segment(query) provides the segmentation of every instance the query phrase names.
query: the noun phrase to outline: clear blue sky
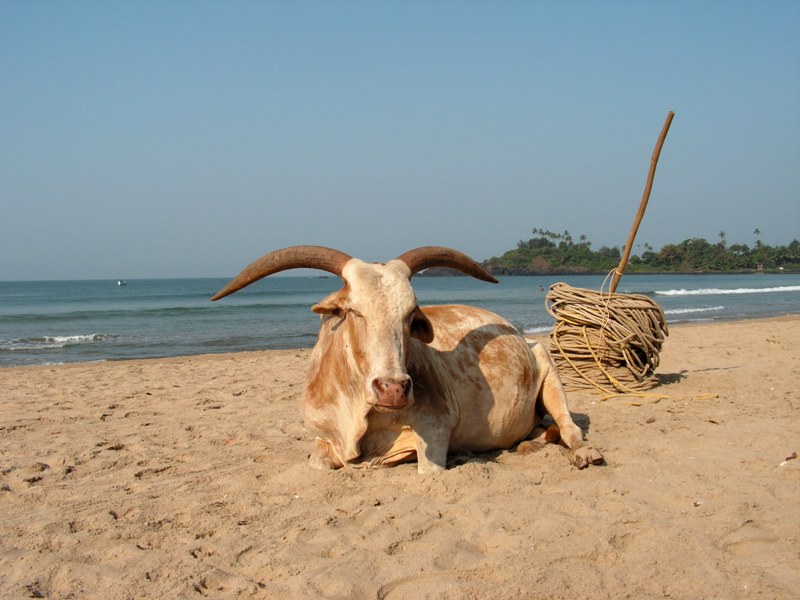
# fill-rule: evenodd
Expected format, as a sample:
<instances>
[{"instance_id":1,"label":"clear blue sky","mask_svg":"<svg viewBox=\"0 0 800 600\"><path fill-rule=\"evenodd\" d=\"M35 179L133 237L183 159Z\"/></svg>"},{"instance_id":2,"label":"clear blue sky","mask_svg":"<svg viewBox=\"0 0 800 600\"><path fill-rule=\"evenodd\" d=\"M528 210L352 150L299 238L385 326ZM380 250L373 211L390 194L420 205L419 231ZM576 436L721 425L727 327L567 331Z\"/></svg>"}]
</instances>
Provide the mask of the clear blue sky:
<instances>
[{"instance_id":1,"label":"clear blue sky","mask_svg":"<svg viewBox=\"0 0 800 600\"><path fill-rule=\"evenodd\" d=\"M368 260L387 260L412 247L431 244L453 246L481 260L511 249L535 227L587 235L595 246L623 246L642 194L653 146L669 109L677 112L660 161L650 205L636 242L656 247L693 237L753 244L757 227L764 243L787 244L800 233L800 1L547 2L431 1L375 2L1 1L0 9L0 279L228 276L268 250L303 243L329 245Z\"/></svg>"}]
</instances>

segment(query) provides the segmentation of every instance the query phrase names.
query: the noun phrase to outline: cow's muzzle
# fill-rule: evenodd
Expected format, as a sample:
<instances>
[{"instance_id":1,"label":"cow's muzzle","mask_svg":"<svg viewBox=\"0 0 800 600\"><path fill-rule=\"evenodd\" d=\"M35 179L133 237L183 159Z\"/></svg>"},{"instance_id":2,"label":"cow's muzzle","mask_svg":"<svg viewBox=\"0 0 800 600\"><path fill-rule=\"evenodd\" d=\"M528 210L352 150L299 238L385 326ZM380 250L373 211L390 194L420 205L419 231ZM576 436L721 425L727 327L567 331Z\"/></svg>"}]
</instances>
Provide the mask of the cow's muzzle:
<instances>
[{"instance_id":1,"label":"cow's muzzle","mask_svg":"<svg viewBox=\"0 0 800 600\"><path fill-rule=\"evenodd\" d=\"M398 379L389 379L377 378L373 380L372 386L377 398L376 406L382 408L394 410L398 410L404 408L408 405L412 389L412 382L410 377L406 376Z\"/></svg>"}]
</instances>

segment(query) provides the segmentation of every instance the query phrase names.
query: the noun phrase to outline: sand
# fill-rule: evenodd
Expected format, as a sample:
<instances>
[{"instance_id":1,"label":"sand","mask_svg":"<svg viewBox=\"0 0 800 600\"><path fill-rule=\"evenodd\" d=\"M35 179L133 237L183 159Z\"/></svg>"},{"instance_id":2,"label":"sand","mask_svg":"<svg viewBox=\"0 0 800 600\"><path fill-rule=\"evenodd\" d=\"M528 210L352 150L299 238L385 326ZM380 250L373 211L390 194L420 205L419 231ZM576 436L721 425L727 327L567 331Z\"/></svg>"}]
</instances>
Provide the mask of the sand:
<instances>
[{"instance_id":1,"label":"sand","mask_svg":"<svg viewBox=\"0 0 800 600\"><path fill-rule=\"evenodd\" d=\"M800 593L800 459L789 458L800 451L800 315L774 319L673 327L660 359L661 400L620 398L602 402L592 392L571 393L570 408L608 464L576 471L556 444L530 455L508 451L454 460L448 472L420 477L414 464L385 469L318 472L306 466L311 441L296 407L309 350L0 369L0 593L1 597L94 598L472 598L797 598Z\"/></svg>"}]
</instances>

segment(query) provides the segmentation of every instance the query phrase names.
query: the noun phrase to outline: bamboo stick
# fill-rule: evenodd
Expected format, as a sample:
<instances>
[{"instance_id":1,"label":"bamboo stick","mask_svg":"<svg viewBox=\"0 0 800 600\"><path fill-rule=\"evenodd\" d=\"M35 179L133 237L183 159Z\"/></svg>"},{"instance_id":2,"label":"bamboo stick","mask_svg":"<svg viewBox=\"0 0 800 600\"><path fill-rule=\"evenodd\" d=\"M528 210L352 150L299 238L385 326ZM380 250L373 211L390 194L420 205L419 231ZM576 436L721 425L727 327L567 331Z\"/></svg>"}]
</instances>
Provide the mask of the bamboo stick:
<instances>
[{"instance_id":1,"label":"bamboo stick","mask_svg":"<svg viewBox=\"0 0 800 600\"><path fill-rule=\"evenodd\" d=\"M624 251L619 264L614 274L609 290L609 294L613 294L616 290L618 284L627 265L636 235L646 209L651 191L655 174L656 168L660 153L675 113L673 111L669 111L651 158L650 168L643 195L634 223L628 237Z\"/></svg>"}]
</instances>

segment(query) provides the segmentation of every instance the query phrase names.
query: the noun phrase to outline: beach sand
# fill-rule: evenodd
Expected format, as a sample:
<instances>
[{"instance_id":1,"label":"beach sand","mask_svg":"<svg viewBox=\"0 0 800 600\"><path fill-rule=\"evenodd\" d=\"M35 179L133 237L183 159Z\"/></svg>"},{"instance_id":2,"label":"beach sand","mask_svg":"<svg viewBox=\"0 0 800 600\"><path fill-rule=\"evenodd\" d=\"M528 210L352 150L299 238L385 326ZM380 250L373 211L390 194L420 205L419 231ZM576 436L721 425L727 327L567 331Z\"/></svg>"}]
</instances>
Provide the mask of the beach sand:
<instances>
[{"instance_id":1,"label":"beach sand","mask_svg":"<svg viewBox=\"0 0 800 600\"><path fill-rule=\"evenodd\" d=\"M660 358L661 399L616 398L603 402L590 392L572 393L569 405L593 444L603 451L608 464L577 471L556 444L530 455L508 451L459 460L445 473L421 477L413 464L387 469L318 472L306 466L311 440L296 405L310 351L302 350L0 369L0 596L63 598L368 598L372 599L637 598L797 598L800 588L800 460L788 458L800 450L800 315L783 318L673 327Z\"/></svg>"}]
</instances>

